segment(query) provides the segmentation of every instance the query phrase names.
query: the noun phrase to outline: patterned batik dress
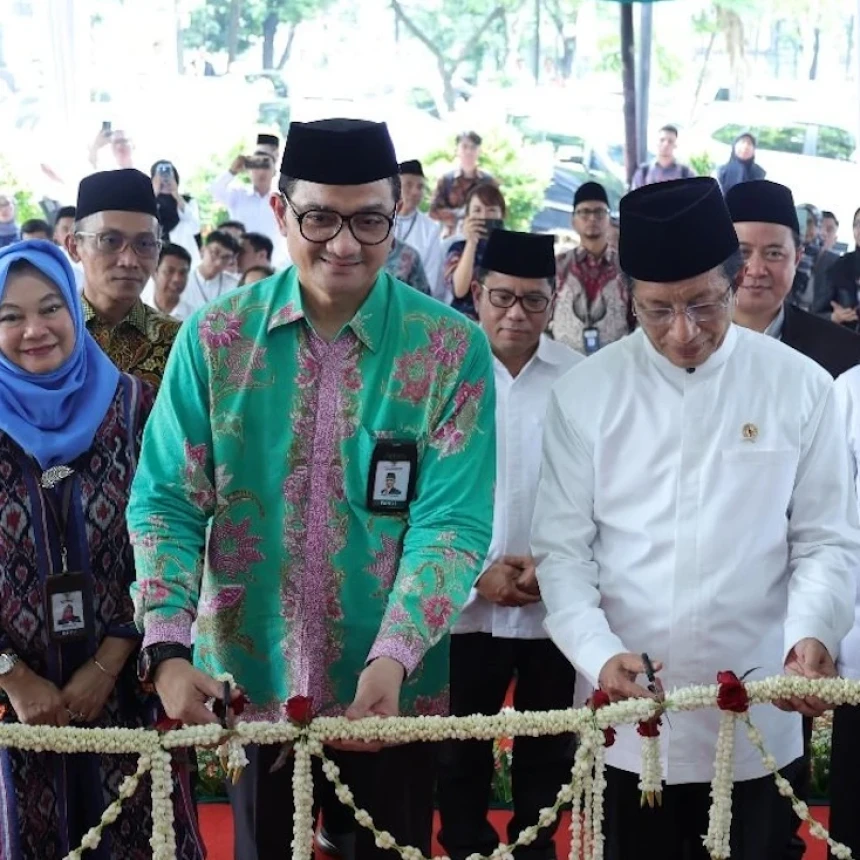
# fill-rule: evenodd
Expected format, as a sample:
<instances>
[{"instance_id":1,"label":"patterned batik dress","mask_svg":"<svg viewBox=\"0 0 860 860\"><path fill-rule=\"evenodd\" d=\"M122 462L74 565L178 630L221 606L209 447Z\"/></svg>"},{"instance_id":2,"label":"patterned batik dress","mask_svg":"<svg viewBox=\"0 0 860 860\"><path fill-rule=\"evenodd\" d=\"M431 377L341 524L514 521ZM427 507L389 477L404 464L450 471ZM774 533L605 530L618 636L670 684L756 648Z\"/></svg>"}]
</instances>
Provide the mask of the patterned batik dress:
<instances>
[{"instance_id":1,"label":"patterned batik dress","mask_svg":"<svg viewBox=\"0 0 860 860\"><path fill-rule=\"evenodd\" d=\"M39 467L10 437L0 432L0 650L12 648L32 670L62 689L78 668L93 656L104 637L137 637L128 585L134 580L134 564L125 521L125 509L144 422L155 398L152 387L124 374L89 452L76 461L68 532L69 570L85 573L95 628L87 641L57 645L50 642L42 600L45 577L62 571L57 527L46 502L46 493L61 493L62 485L53 491L41 488ZM80 844L86 831L97 823L106 806L116 798L121 780L136 769L136 756L88 754L64 755L4 749L0 750L0 860L58 860ZM107 828L100 847L85 856L94 860L139 860L151 858L150 781L145 776L135 796L124 803L118 820ZM155 716L154 700L144 694L137 681L134 656L129 659L95 726L141 728ZM198 832L187 767L178 755L175 760L174 798L178 859L195 860L206 856ZM15 715L7 706L5 721L15 721Z\"/></svg>"}]
</instances>

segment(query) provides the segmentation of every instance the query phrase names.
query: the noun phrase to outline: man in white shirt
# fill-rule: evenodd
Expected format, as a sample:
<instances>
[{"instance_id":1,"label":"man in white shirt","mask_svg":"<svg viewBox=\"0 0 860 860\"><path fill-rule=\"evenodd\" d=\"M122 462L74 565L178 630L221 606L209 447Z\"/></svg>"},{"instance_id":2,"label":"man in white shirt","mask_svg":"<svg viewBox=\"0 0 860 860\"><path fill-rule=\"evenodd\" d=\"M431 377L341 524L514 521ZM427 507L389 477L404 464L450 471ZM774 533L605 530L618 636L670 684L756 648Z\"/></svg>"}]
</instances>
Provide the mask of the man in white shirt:
<instances>
[{"instance_id":1,"label":"man in white shirt","mask_svg":"<svg viewBox=\"0 0 860 860\"><path fill-rule=\"evenodd\" d=\"M176 319L183 320L212 300L237 287L239 277L227 270L235 264L240 250L239 243L229 234L215 230L207 236L200 265L191 271L186 288L172 314Z\"/></svg>"},{"instance_id":2,"label":"man in white shirt","mask_svg":"<svg viewBox=\"0 0 860 860\"><path fill-rule=\"evenodd\" d=\"M79 295L83 293L84 285L84 275L82 265L71 258L66 245L66 237L73 234L76 217L76 206L64 206L59 209L54 217L52 241L60 247L72 267L75 278L77 291Z\"/></svg>"},{"instance_id":3,"label":"man in white shirt","mask_svg":"<svg viewBox=\"0 0 860 860\"><path fill-rule=\"evenodd\" d=\"M228 209L230 218L243 224L246 232L261 233L272 241L275 250L274 258L277 268L290 264L285 242L281 234L271 205L272 189L276 163L269 147L258 147L252 156L239 156L234 160L229 169L212 183L210 190L214 198ZM251 179L251 187L233 182L235 178L247 170Z\"/></svg>"},{"instance_id":4,"label":"man in white shirt","mask_svg":"<svg viewBox=\"0 0 860 860\"><path fill-rule=\"evenodd\" d=\"M761 678L786 673L812 678L835 675L833 656L852 623L855 569L860 560L860 533L842 421L828 373L783 343L731 324L732 307L742 265L737 237L717 183L701 178L651 185L630 194L621 203L620 267L630 281L640 330L608 346L569 373L552 391L544 431L544 453L531 542L550 635L589 683L604 690L613 701L651 694L636 680L645 670L641 654L652 657L666 689L714 682L720 669ZM674 714L661 742L666 785L660 809L640 808L639 776L641 749L635 726L620 727L615 745L607 750L606 829L608 860L636 858L647 844L667 857L703 857L720 714L716 709ZM733 860L783 858L792 838L792 812L752 745L741 741L735 746L731 850ZM779 768L790 779L802 754L801 714L820 714L826 706L815 698L796 699L755 709L752 716Z\"/></svg>"},{"instance_id":5,"label":"man in white shirt","mask_svg":"<svg viewBox=\"0 0 860 860\"><path fill-rule=\"evenodd\" d=\"M575 672L542 628L545 616L528 543L540 464L542 423L552 385L584 357L543 334L552 314L555 292L554 237L496 230L490 236L474 289L475 306L493 351L496 388L497 468L493 536L485 565L451 637L451 714L460 716L498 713L515 678L514 704L517 710L567 709L573 702ZM491 854L499 844L497 834L486 818L493 771L492 743L480 741L450 741L441 745L438 795L442 828L439 839L453 860L464 860L472 854ZM510 842L536 822L542 808L551 806L560 785L569 777L574 743L569 735L513 740L513 816L508 828ZM554 859L554 827L542 829L535 843L517 857Z\"/></svg>"},{"instance_id":6,"label":"man in white shirt","mask_svg":"<svg viewBox=\"0 0 860 860\"><path fill-rule=\"evenodd\" d=\"M431 295L440 300L446 300L442 272L443 257L442 253L441 226L418 209L424 197L426 185L425 175L420 161L412 160L403 162L399 165L402 188L401 206L395 224L394 231L397 242L413 247L419 254L429 285Z\"/></svg>"},{"instance_id":7,"label":"man in white shirt","mask_svg":"<svg viewBox=\"0 0 860 860\"><path fill-rule=\"evenodd\" d=\"M835 709L833 716L830 765L830 813L829 830L832 837L850 848L855 857L860 855L860 818L857 814L857 800L860 795L860 706L845 705ZM860 501L860 365L847 371L836 380L834 388L846 419L857 496ZM839 676L860 681L860 587L855 595L855 622L850 632L841 643L838 666ZM854 571L860 585L860 565Z\"/></svg>"}]
</instances>

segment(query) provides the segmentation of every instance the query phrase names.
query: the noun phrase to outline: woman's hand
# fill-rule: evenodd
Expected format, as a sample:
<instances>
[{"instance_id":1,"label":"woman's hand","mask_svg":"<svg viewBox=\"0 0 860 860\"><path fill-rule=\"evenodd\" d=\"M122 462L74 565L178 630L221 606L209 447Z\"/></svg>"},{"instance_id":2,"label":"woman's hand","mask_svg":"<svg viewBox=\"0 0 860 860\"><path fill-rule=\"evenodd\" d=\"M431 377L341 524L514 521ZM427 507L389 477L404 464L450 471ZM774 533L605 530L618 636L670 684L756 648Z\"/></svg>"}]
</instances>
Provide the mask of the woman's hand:
<instances>
[{"instance_id":1,"label":"woman's hand","mask_svg":"<svg viewBox=\"0 0 860 860\"><path fill-rule=\"evenodd\" d=\"M20 722L29 725L54 726L66 726L69 722L69 715L62 693L53 683L39 676L20 662L8 677L3 679L3 688Z\"/></svg>"},{"instance_id":2,"label":"woman's hand","mask_svg":"<svg viewBox=\"0 0 860 860\"><path fill-rule=\"evenodd\" d=\"M477 244L481 239L486 238L487 234L485 219L470 216L465 219L463 227L463 232L467 242Z\"/></svg>"},{"instance_id":3,"label":"woman's hand","mask_svg":"<svg viewBox=\"0 0 860 860\"><path fill-rule=\"evenodd\" d=\"M72 722L87 723L95 721L101 713L116 683L115 679L100 669L91 659L77 670L61 692L64 706L70 713Z\"/></svg>"}]
</instances>

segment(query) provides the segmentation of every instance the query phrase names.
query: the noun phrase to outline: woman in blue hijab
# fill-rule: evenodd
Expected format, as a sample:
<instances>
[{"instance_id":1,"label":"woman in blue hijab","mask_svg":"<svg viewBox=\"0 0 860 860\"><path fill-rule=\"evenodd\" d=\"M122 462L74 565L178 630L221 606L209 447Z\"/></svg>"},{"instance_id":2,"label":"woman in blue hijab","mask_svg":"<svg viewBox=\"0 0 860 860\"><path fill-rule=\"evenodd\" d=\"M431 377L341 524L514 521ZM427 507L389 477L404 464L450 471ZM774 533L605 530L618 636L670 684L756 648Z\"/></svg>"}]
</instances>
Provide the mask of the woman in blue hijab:
<instances>
[{"instance_id":1,"label":"woman in blue hijab","mask_svg":"<svg viewBox=\"0 0 860 860\"><path fill-rule=\"evenodd\" d=\"M145 421L155 396L148 384L119 372L87 332L72 270L61 249L46 241L27 241L0 250L0 687L5 721L51 726L142 727L154 717L154 703L139 686L132 657L139 644L129 591L135 573L124 514ZM116 795L121 778L137 768L133 756L58 755L3 748L0 752L0 856L5 860L42 860L62 857L77 847ZM149 795L144 788L123 804L123 811L91 856L97 860L151 857ZM187 772L178 767L175 796L178 859L194 860L205 856L197 831Z\"/></svg>"}]
</instances>

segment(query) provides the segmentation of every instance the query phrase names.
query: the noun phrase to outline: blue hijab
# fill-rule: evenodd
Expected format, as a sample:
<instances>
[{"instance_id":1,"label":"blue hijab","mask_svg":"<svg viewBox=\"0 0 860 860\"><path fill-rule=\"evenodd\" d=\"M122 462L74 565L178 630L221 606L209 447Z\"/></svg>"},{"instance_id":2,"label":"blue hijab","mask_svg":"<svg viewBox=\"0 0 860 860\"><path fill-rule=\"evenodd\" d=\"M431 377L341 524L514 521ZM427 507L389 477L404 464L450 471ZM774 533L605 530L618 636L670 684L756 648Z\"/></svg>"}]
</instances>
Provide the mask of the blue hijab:
<instances>
[{"instance_id":1,"label":"blue hijab","mask_svg":"<svg viewBox=\"0 0 860 860\"><path fill-rule=\"evenodd\" d=\"M38 374L27 372L0 353L0 429L37 460L43 470L53 466L67 464L89 449L115 395L120 373L86 330L81 302L77 294L73 270L62 251L52 243L42 240L31 240L14 244L0 251L0 303L4 298L10 265L22 259L42 271L59 290L73 318L75 333L74 350L60 367L50 373Z\"/></svg>"}]
</instances>

